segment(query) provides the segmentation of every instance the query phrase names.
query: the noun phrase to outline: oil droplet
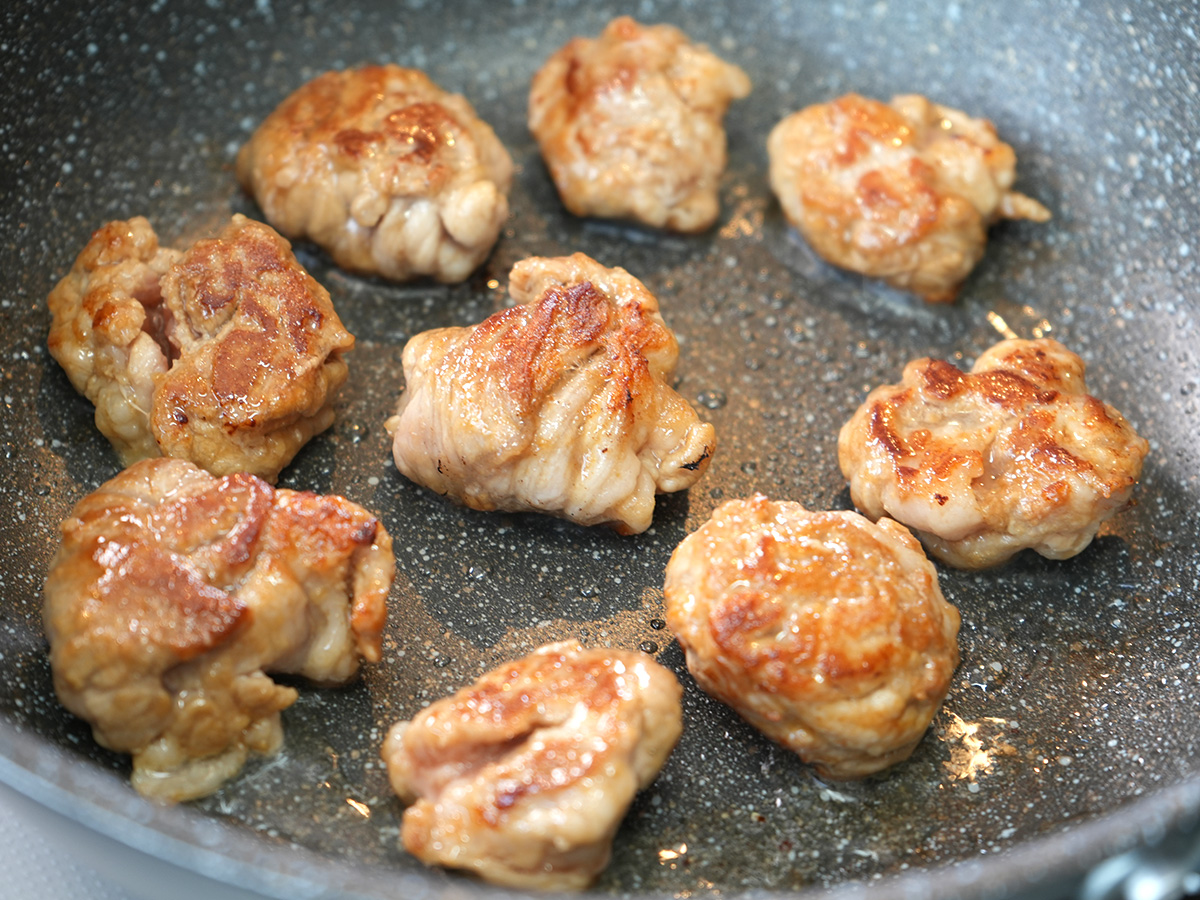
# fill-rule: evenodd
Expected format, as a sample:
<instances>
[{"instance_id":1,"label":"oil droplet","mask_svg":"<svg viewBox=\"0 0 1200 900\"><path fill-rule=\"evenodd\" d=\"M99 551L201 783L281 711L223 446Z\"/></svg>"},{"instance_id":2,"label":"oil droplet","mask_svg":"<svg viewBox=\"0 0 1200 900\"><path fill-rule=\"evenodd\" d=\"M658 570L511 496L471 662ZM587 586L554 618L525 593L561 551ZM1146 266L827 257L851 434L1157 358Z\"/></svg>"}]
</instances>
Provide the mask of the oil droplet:
<instances>
[{"instance_id":1,"label":"oil droplet","mask_svg":"<svg viewBox=\"0 0 1200 900\"><path fill-rule=\"evenodd\" d=\"M746 461L741 466L741 470L744 474L751 475L756 474L758 466L756 462L752 461Z\"/></svg>"},{"instance_id":2,"label":"oil droplet","mask_svg":"<svg viewBox=\"0 0 1200 900\"><path fill-rule=\"evenodd\" d=\"M489 571L485 566L473 565L469 567L467 574L469 578L477 581L481 581L487 578Z\"/></svg>"},{"instance_id":3,"label":"oil droplet","mask_svg":"<svg viewBox=\"0 0 1200 900\"><path fill-rule=\"evenodd\" d=\"M658 618L652 618L649 622L650 627L656 630L661 630L666 627L666 623L664 619Z\"/></svg>"},{"instance_id":4,"label":"oil droplet","mask_svg":"<svg viewBox=\"0 0 1200 900\"><path fill-rule=\"evenodd\" d=\"M697 397L697 402L705 408L714 410L721 408L727 404L727 397L725 393L719 390L712 389L701 392Z\"/></svg>"},{"instance_id":5,"label":"oil droplet","mask_svg":"<svg viewBox=\"0 0 1200 900\"><path fill-rule=\"evenodd\" d=\"M440 668L444 668L450 665L452 661L449 657L440 655L433 660L435 667Z\"/></svg>"},{"instance_id":6,"label":"oil droplet","mask_svg":"<svg viewBox=\"0 0 1200 900\"><path fill-rule=\"evenodd\" d=\"M650 654L658 653L659 646L656 642L649 640L644 640L639 645L639 649L644 652Z\"/></svg>"}]
</instances>

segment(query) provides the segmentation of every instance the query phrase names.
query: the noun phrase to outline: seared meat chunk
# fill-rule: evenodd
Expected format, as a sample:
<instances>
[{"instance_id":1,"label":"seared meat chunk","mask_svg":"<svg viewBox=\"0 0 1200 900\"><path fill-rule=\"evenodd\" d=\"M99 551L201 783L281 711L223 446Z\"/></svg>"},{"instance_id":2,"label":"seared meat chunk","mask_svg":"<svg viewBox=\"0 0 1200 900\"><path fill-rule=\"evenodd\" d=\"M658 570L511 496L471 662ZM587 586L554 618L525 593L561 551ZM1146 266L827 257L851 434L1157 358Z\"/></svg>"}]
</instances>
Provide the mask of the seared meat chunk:
<instances>
[{"instance_id":1,"label":"seared meat chunk","mask_svg":"<svg viewBox=\"0 0 1200 900\"><path fill-rule=\"evenodd\" d=\"M790 749L828 778L862 778L907 758L917 746L945 695L958 660L959 612L943 599L934 568L909 532L889 519L874 523L853 511L809 512L797 503L758 496L726 502L676 548L666 568L665 591L668 624L685 650L688 668L703 689L732 707L760 731Z\"/></svg>"},{"instance_id":2,"label":"seared meat chunk","mask_svg":"<svg viewBox=\"0 0 1200 900\"><path fill-rule=\"evenodd\" d=\"M545 646L523 658L498 667L454 695L438 701L391 730L382 751L394 790L410 805L403 817L402 840L406 849L427 863L466 869L490 881L514 887L536 889L582 889L609 863L612 839L636 792L654 780L682 731L681 688L673 674L644 654L612 649L585 650L571 641Z\"/></svg>"},{"instance_id":3,"label":"seared meat chunk","mask_svg":"<svg viewBox=\"0 0 1200 900\"><path fill-rule=\"evenodd\" d=\"M888 104L850 94L830 103L814 105L781 120L769 135L770 181L787 217L820 256L835 265L883 280L933 302L950 302L983 254L988 226L1002 218L1046 221L1051 215L1039 202L1012 190L1017 159L1011 147L998 139L991 123L913 95L897 96Z\"/></svg>"},{"instance_id":4,"label":"seared meat chunk","mask_svg":"<svg viewBox=\"0 0 1200 900\"><path fill-rule=\"evenodd\" d=\"M152 459L135 464L80 501L62 527L62 539L45 584L44 619L56 692L66 708L89 722L100 745L133 755L133 786L143 794L172 803L212 793L240 770L250 752L272 753L282 744L280 712L297 699L296 689L275 684L266 672L297 675L321 685L343 684L357 675L360 657L377 663L394 565L390 537L378 521L360 507L340 497L281 490L245 473L216 478L182 459Z\"/></svg>"},{"instance_id":5,"label":"seared meat chunk","mask_svg":"<svg viewBox=\"0 0 1200 900\"><path fill-rule=\"evenodd\" d=\"M341 268L397 280L428 276L444 282L463 281L488 255L508 214L507 196L512 178L512 159L493 132L464 97L444 91L419 70L383 65L325 73L297 89L263 122L237 156L237 176L276 228L292 239L307 238L324 248Z\"/></svg>"},{"instance_id":6,"label":"seared meat chunk","mask_svg":"<svg viewBox=\"0 0 1200 900\"><path fill-rule=\"evenodd\" d=\"M643 26L624 15L610 22L598 39L575 38L555 53L533 79L529 103L529 123L564 204L574 214L629 219L682 232L698 232L713 224L719 212L718 183L726 164L726 139L722 121L729 103L750 93L750 80L739 67L726 63L670 25Z\"/></svg>"},{"instance_id":7,"label":"seared meat chunk","mask_svg":"<svg viewBox=\"0 0 1200 900\"><path fill-rule=\"evenodd\" d=\"M508 288L517 306L498 312L476 326L435 329L413 337L402 352L406 385L397 416L388 421L397 469L409 478L474 509L537 511L560 515L586 525L608 523L625 533L643 532L651 523L656 493L687 489L702 475L715 448L715 431L669 386L678 356L677 342L663 322L655 297L623 268L606 268L578 252L569 258L528 258L513 267Z\"/></svg>"},{"instance_id":8,"label":"seared meat chunk","mask_svg":"<svg viewBox=\"0 0 1200 900\"><path fill-rule=\"evenodd\" d=\"M872 519L888 515L913 529L931 554L954 567L979 568L999 564L1026 547L1054 560L1073 556L1089 545L1101 524L1127 503L1149 447L1117 410L1086 393L1083 361L1055 340L1004 340L981 355L968 374L945 361L921 358L906 365L901 384L877 387L839 432L839 460L856 506Z\"/></svg>"},{"instance_id":9,"label":"seared meat chunk","mask_svg":"<svg viewBox=\"0 0 1200 900\"><path fill-rule=\"evenodd\" d=\"M217 474L248 472L271 481L311 437L332 425L334 397L348 375L343 355L353 347L354 339L343 327L325 290L298 264L287 242L267 226L237 214L216 238L198 241L184 252L162 248L145 218L111 222L95 232L68 275L51 292L48 302L53 317L48 346L77 389L96 405L96 425L113 444L124 464L162 455L187 459Z\"/></svg>"}]
</instances>

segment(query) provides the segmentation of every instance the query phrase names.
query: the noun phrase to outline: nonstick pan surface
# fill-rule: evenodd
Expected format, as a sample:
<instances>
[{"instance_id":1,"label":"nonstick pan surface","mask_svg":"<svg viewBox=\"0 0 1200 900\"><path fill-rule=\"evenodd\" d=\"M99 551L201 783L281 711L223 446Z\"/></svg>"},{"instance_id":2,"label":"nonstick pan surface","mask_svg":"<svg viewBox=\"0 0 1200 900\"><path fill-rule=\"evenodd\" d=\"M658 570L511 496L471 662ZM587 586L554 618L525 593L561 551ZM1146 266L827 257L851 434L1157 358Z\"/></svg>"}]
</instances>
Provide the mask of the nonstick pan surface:
<instances>
[{"instance_id":1,"label":"nonstick pan surface","mask_svg":"<svg viewBox=\"0 0 1200 900\"><path fill-rule=\"evenodd\" d=\"M1200 805L1199 669L1200 335L1197 325L1197 11L1193 5L922 2L766 3L398 2L102 3L14 3L0 11L2 337L0 489L8 513L0 522L0 775L53 808L162 858L278 896L504 897L496 888L423 867L396 846L401 812L377 755L387 727L502 661L557 638L643 649L678 673L685 687L685 736L660 777L632 806L596 895L765 896L860 884L890 895L971 896L1047 889L1120 849L1188 823ZM342 273L310 245L296 249L358 340L336 422L285 470L280 485L343 494L377 512L395 538L398 566L383 662L346 690L306 690L284 717L286 748L276 757L256 760L212 798L178 808L154 807L129 790L127 758L106 752L55 701L40 622L41 586L61 521L79 498L119 471L116 457L47 350L46 295L96 228L109 219L145 214L168 246L210 235L234 212L260 213L234 184L233 158L256 124L293 89L322 71L371 61L413 65L471 100L517 160L511 220L490 260L463 285L391 285ZM1153 447L1134 500L1078 558L1054 563L1029 554L982 574L940 569L944 594L962 611L961 663L945 706L914 756L879 779L830 785L697 689L662 622L662 572L671 550L723 500L757 491L818 509L851 505L836 460L836 432L872 386L896 380L908 359L933 354L964 365L1009 334L1056 337L1087 360L1089 389L1124 412ZM433 326L473 324L504 305L508 270L519 258L581 251L634 273L655 293L682 346L677 388L716 427L720 446L708 473L688 494L661 497L651 531L631 538L543 517L478 513L453 506L396 473L382 425L402 390L400 353L407 338ZM784 113L852 91L883 98L912 91L990 119L1018 152L1018 188L1052 208L1052 222L1002 224L956 305L935 307L821 263L787 226L766 182L765 135ZM618 12L678 25L751 74L755 90L727 116L730 156L718 226L692 237L572 217L561 207L524 123L529 77L548 55L575 34L595 34Z\"/></svg>"}]
</instances>

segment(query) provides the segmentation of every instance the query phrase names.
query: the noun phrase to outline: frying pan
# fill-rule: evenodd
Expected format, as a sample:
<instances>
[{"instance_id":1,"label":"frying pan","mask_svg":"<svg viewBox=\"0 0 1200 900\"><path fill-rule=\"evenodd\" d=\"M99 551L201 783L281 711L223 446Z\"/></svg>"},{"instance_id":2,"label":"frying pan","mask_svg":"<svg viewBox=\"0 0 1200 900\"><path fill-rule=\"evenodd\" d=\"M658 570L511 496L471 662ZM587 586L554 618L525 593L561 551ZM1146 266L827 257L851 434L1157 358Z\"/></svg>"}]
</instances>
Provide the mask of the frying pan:
<instances>
[{"instance_id":1,"label":"frying pan","mask_svg":"<svg viewBox=\"0 0 1200 900\"><path fill-rule=\"evenodd\" d=\"M270 895L443 898L515 896L457 875L428 870L396 847L401 810L377 756L386 727L504 660L559 637L645 649L678 673L685 687L685 736L656 783L636 799L594 894L632 897L846 895L971 897L1072 891L1104 859L1170 835L1187 837L1200 809L1198 686L1200 648L1197 261L1197 9L1193 6L950 2L718 3L654 0L622 8L566 0L228 3L218 0L136 3L10 3L0 12L4 205L0 209L3 351L0 486L8 513L0 523L0 776L42 805L164 861ZM60 521L79 498L118 471L116 457L92 424L92 410L46 353L46 294L102 222L144 213L169 246L212 234L233 212L259 213L235 185L231 162L252 129L291 89L327 69L388 60L424 69L441 85L467 95L517 160L511 219L491 259L463 285L392 285L339 272L315 247L296 246L358 340L335 426L306 447L280 479L283 486L341 493L377 512L395 537L398 565L383 662L346 690L307 690L284 716L286 746L279 756L256 760L212 798L174 809L150 805L127 788L128 760L102 750L54 698L40 623L40 589ZM1029 554L982 574L941 569L943 592L963 613L962 661L944 708L914 756L880 778L830 785L695 688L662 622L662 570L673 547L724 499L759 491L818 509L850 506L836 460L836 431L873 385L896 380L908 359L929 354L964 364L1007 334L1056 336L1088 361L1090 390L1123 411L1153 446L1136 498L1078 558L1054 563ZM517 259L579 251L633 272L655 293L683 348L676 386L717 429L720 445L708 474L688 493L660 498L653 529L635 538L538 516L486 514L458 508L403 479L391 465L383 422L400 396L402 345L424 328L475 323L505 305L506 272ZM852 90L880 98L911 91L991 119L1018 153L1018 187L1054 210L1050 224L1002 224L956 305L936 307L821 263L787 226L766 184L765 134L783 114ZM569 216L560 205L523 122L528 82L537 65L574 34L596 34L616 12L677 24L749 72L756 87L727 117L730 153L718 226L694 238Z\"/></svg>"}]
</instances>

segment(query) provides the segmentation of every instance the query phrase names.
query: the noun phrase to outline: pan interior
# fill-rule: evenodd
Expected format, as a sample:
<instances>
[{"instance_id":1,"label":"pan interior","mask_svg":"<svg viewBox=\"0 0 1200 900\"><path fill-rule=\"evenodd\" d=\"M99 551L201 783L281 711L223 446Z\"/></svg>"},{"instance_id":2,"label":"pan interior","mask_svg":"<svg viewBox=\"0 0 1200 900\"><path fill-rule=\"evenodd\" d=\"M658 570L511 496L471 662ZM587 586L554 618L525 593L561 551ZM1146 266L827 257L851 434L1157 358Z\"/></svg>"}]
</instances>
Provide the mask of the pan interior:
<instances>
[{"instance_id":1,"label":"pan interior","mask_svg":"<svg viewBox=\"0 0 1200 900\"><path fill-rule=\"evenodd\" d=\"M541 62L574 34L597 34L615 10L576 2L257 3L251 8L197 0L174 4L18 4L1 12L8 114L1 126L7 201L0 210L4 344L1 489L9 510L0 542L0 712L8 724L107 778L121 811L140 808L126 793L127 760L102 750L54 698L40 622L40 586L70 506L118 470L117 460L46 348L46 295L96 227L111 219L146 214L166 245L212 234L233 212L260 213L234 184L232 159L253 128L293 88L326 69L383 61L425 69L442 86L466 94L517 160L511 220L490 260L463 285L391 285L341 273L315 247L297 245L299 258L326 288L357 343L335 426L304 449L279 484L344 495L378 513L395 539L398 567L383 662L346 690L305 692L285 715L286 747L193 808L256 845L298 848L335 882L348 871L425 872L396 846L401 812L377 755L387 727L502 661L558 638L644 649L681 675L686 734L658 780L635 801L596 894L784 892L899 874L1018 849L1195 776L1200 717L1196 717L1200 436L1196 261L1195 10L1141 10L1091 3L1054 16L1033 1L983 7L954 3L641 3L638 19L675 23L751 74L755 90L727 116L730 158L718 227L694 238L568 216L557 199L524 122L528 81ZM1135 499L1078 558L1054 563L1029 554L982 574L940 569L943 592L962 611L961 664L944 708L914 757L882 777L831 785L695 688L662 621L662 570L674 546L722 501L757 491L818 509L850 506L836 458L836 432L872 386L896 380L908 359L932 354L964 365L1005 335L1057 337L1089 363L1089 389L1121 410L1153 447ZM657 297L682 346L677 388L717 429L720 447L708 473L688 494L660 497L653 529L635 538L533 516L477 513L450 505L396 473L382 425L401 392L400 352L407 338L430 327L473 324L504 305L508 269L522 257L580 252L634 273ZM995 226L987 254L955 305L936 307L822 264L787 226L766 182L765 134L784 113L852 91L882 98L913 91L991 119L1018 154L1018 187L1054 210L1051 223Z\"/></svg>"}]
</instances>

